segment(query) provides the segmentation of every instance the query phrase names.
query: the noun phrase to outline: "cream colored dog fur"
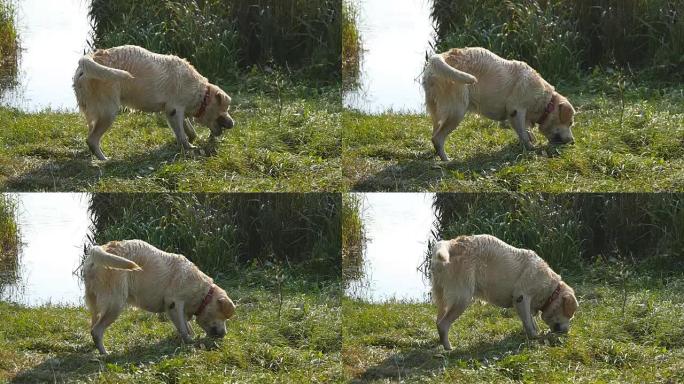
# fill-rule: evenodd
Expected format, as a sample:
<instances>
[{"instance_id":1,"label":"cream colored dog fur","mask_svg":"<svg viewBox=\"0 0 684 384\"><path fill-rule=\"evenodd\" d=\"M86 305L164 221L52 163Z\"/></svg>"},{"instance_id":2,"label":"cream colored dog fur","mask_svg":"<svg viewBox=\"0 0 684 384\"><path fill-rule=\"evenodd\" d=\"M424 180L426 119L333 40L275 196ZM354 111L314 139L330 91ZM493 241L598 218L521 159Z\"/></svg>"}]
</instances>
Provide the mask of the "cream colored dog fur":
<instances>
[{"instance_id":1,"label":"cream colored dog fur","mask_svg":"<svg viewBox=\"0 0 684 384\"><path fill-rule=\"evenodd\" d=\"M573 289L561 280L561 276L555 273L534 251L516 248L491 235L475 235L473 236L460 236L455 239L437 242L432 249L431 268L432 294L433 300L437 307L437 327L440 340L446 350L452 349L447 335L451 325L477 297L499 307L515 307L527 334L531 337L537 337L538 330L534 317L541 310L543 319L554 332L568 332L569 322L577 309L578 305Z\"/></svg>"},{"instance_id":2,"label":"cream colored dog fur","mask_svg":"<svg viewBox=\"0 0 684 384\"><path fill-rule=\"evenodd\" d=\"M156 54L138 46L127 45L103 50L98 50L81 58L73 79L73 86L80 110L85 117L89 130L87 143L91 151L101 160L107 160L100 147L100 141L103 135L111 126L122 104L134 109L149 112L163 112L179 143L185 151L195 147L190 143L197 135L187 116L194 116L196 120L210 128L212 138L221 135L224 128L232 128L235 123L227 112L232 99L217 86L209 83L189 62L176 56Z\"/></svg>"},{"instance_id":3,"label":"cream colored dog fur","mask_svg":"<svg viewBox=\"0 0 684 384\"><path fill-rule=\"evenodd\" d=\"M160 313L165 312L173 322L184 342L191 343L193 334L192 328L188 322L194 315L197 322L210 337L224 337L226 332L225 321L235 313L235 306L224 290L214 284L213 280L182 255L164 252L141 240L111 241L103 246L93 246L84 262L85 299L91 314L91 335L99 351L103 354L107 353L103 343L103 336L107 327L113 323L123 310L127 303L150 312Z\"/></svg>"},{"instance_id":4,"label":"cream colored dog fur","mask_svg":"<svg viewBox=\"0 0 684 384\"><path fill-rule=\"evenodd\" d=\"M571 143L574 139L570 128L573 123L574 109L566 97L561 95L532 68L524 62L512 60L506 60L483 48L455 48L446 52L434 55L429 59L424 72L423 81L427 109L432 119L433 125L432 141L436 152L443 161L449 161L443 146L447 137L460 124L468 110L497 121L508 121L515 130L521 143L528 149L532 149L534 137L528 129L538 122L540 130L552 144Z\"/></svg>"}]
</instances>

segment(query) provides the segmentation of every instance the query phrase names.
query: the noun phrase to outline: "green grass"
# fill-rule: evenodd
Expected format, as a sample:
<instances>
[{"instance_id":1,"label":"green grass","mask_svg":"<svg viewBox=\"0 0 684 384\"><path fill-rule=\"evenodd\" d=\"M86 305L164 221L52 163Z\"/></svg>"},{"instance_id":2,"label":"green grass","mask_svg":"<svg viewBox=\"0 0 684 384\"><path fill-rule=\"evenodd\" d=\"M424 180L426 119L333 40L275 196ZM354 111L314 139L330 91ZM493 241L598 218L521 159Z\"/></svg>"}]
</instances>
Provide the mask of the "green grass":
<instances>
[{"instance_id":1,"label":"green grass","mask_svg":"<svg viewBox=\"0 0 684 384\"><path fill-rule=\"evenodd\" d=\"M253 89L246 92L225 88L234 98L232 113L237 125L228 131L213 145L208 139L208 128L198 126L200 152L181 154L172 132L162 116L150 114L122 113L103 139L103 151L111 158L106 162L94 161L85 143L87 128L80 114L49 111L31 114L0 107L0 177L0 189L28 191L203 191L292 191L301 192L339 189L341 184L340 161L340 110L339 93L333 89L317 94L306 94L299 88L289 90L290 85L285 79L274 85L265 80L246 79L241 89ZM255 91L264 88L271 92Z\"/></svg>"},{"instance_id":2,"label":"green grass","mask_svg":"<svg viewBox=\"0 0 684 384\"><path fill-rule=\"evenodd\" d=\"M654 382L671 383L684 381L684 287L681 275L666 277L651 274L631 275L618 282L612 274L587 270L580 274L571 276L564 274L565 280L575 288L580 305L567 336L548 335L537 340L527 340L515 311L475 302L452 326L450 337L454 351L445 352L439 342L434 322L435 310L431 304L399 302L374 304L343 298L343 361L345 378L352 382L401 382L424 383L467 382L563 382L582 383L609 382L632 383ZM539 319L539 326L545 331L549 328Z\"/></svg>"},{"instance_id":3,"label":"green grass","mask_svg":"<svg viewBox=\"0 0 684 384\"><path fill-rule=\"evenodd\" d=\"M96 352L89 333L89 315L84 308L52 306L29 308L0 302L0 345L0 382L76 382L123 383L136 382L197 383L246 382L263 383L311 382L318 383L341 382L340 290L337 285L313 285L300 280L287 282L283 289L282 313L278 319L278 301L263 273L251 269L237 275L230 275L217 281L239 305L235 317L228 321L227 336L215 345L203 338L203 331L193 323L196 335L202 335L193 345L182 345L171 322L161 320L157 315L129 308L105 333L105 344L111 353L103 358Z\"/></svg>"},{"instance_id":4,"label":"green grass","mask_svg":"<svg viewBox=\"0 0 684 384\"><path fill-rule=\"evenodd\" d=\"M497 123L470 113L456 130L447 138L446 151L452 160L448 163L441 162L435 157L431 139L432 124L426 114L407 114L388 112L378 115L370 115L357 111L345 111L342 117L344 150L342 164L345 189L361 191L544 191L548 192L659 191L684 189L684 96L680 90L655 85L651 88L628 83L619 75L598 74L586 77L581 86L557 86L558 91L568 97L578 111L573 128L575 145L555 148L549 147L543 135L535 128L538 143L535 151L523 151L513 130L500 127Z\"/></svg>"}]
</instances>

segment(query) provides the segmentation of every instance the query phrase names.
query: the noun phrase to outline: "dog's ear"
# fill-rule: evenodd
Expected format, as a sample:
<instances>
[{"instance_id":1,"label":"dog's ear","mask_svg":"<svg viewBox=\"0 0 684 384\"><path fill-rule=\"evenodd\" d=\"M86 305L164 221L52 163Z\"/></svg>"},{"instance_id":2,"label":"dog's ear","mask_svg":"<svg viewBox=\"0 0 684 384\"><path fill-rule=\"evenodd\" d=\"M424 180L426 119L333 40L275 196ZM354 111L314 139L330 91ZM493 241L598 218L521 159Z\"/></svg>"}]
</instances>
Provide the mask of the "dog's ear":
<instances>
[{"instance_id":1,"label":"dog's ear","mask_svg":"<svg viewBox=\"0 0 684 384\"><path fill-rule=\"evenodd\" d=\"M233 302L228 298L219 298L218 301L219 307L226 318L228 318L232 317L235 311L235 306Z\"/></svg>"},{"instance_id":2,"label":"dog's ear","mask_svg":"<svg viewBox=\"0 0 684 384\"><path fill-rule=\"evenodd\" d=\"M572 120L575 113L574 108L568 103L563 102L559 104L558 109L559 107L559 118L561 123L564 124L569 124Z\"/></svg>"},{"instance_id":3,"label":"dog's ear","mask_svg":"<svg viewBox=\"0 0 684 384\"><path fill-rule=\"evenodd\" d=\"M563 296L562 300L563 314L568 318L572 318L574 314L578 307L578 304L575 297L571 294L567 294Z\"/></svg>"},{"instance_id":4,"label":"dog's ear","mask_svg":"<svg viewBox=\"0 0 684 384\"><path fill-rule=\"evenodd\" d=\"M231 99L226 93L219 89L216 94L216 100L219 105L226 106L230 105L231 101Z\"/></svg>"}]
</instances>

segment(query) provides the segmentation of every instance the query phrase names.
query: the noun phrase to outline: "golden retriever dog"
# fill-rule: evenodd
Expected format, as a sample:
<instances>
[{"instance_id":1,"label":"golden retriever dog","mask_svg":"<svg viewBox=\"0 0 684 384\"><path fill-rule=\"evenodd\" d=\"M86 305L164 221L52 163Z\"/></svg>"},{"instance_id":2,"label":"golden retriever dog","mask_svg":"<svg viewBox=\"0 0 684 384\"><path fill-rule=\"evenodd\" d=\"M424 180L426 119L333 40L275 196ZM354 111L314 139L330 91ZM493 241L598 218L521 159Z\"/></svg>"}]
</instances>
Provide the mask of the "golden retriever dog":
<instances>
[{"instance_id":1,"label":"golden retriever dog","mask_svg":"<svg viewBox=\"0 0 684 384\"><path fill-rule=\"evenodd\" d=\"M224 128L231 129L235 123L228 113L231 98L217 86L209 83L189 62L174 55L161 55L137 46L126 45L98 51L81 57L73 79L73 86L80 110L85 117L89 131L87 143L92 153L101 160L107 160L100 147L100 141L103 135L111 126L122 105L146 112L164 112L168 122L174 133L178 142L185 151L195 147L190 143L196 138L197 134L187 116L193 116L195 120L210 128L211 137L221 136Z\"/></svg>"},{"instance_id":2,"label":"golden retriever dog","mask_svg":"<svg viewBox=\"0 0 684 384\"><path fill-rule=\"evenodd\" d=\"M483 48L456 48L430 57L426 66L422 82L425 93L426 106L433 123L432 141L437 154L444 162L449 160L444 148L446 137L460 124L468 109L495 121L508 121L518 135L520 141L526 149L533 149L534 137L528 129L538 124L540 130L553 145L570 143L574 142L571 128L575 111L568 99L561 95L532 68L524 62L512 60L506 60Z\"/></svg>"},{"instance_id":3,"label":"golden retriever dog","mask_svg":"<svg viewBox=\"0 0 684 384\"><path fill-rule=\"evenodd\" d=\"M92 246L84 262L85 297L87 306L91 314L91 335L98 350L103 354L107 353L103 343L103 336L106 328L112 324L124 309L127 303L144 310L157 313L165 313L172 321L184 342L192 343L193 331L188 321L194 316L197 322L209 337L224 337L226 332L225 321L233 316L236 307L225 291L216 285L211 278L202 272L191 262L181 255L164 252L141 240L111 241L103 246Z\"/></svg>"},{"instance_id":4,"label":"golden retriever dog","mask_svg":"<svg viewBox=\"0 0 684 384\"><path fill-rule=\"evenodd\" d=\"M528 336L536 337L538 333L537 325L533 317L541 311L543 321L548 324L552 331L566 333L569 327L569 323L578 307L573 289L561 280L561 276L555 273L534 251L516 248L491 235L475 235L471 236L460 236L455 239L437 242L432 249L431 266L432 298L437 307L437 328L441 343L446 350L451 350L448 333L452 323L462 314L476 297L491 304L506 308L514 306Z\"/></svg>"}]
</instances>

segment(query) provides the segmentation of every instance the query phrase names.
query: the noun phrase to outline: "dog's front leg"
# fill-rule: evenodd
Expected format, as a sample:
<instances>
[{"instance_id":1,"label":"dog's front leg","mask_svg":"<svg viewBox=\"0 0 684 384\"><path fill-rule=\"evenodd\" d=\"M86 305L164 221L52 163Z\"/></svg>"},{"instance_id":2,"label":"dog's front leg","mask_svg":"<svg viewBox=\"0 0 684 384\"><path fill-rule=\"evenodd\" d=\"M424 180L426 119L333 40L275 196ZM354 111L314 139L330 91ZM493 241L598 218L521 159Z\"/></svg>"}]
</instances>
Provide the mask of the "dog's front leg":
<instances>
[{"instance_id":1,"label":"dog's front leg","mask_svg":"<svg viewBox=\"0 0 684 384\"><path fill-rule=\"evenodd\" d=\"M527 150L532 150L534 147L531 141L530 135L528 134L526 118L526 111L523 109L515 109L509 116L509 123L512 125L518 136L520 141Z\"/></svg>"},{"instance_id":2,"label":"dog's front leg","mask_svg":"<svg viewBox=\"0 0 684 384\"><path fill-rule=\"evenodd\" d=\"M523 324L524 329L529 337L534 338L537 336L537 327L531 313L530 306L531 298L527 295L522 294L518 296L515 300L515 307L518 314Z\"/></svg>"},{"instance_id":3,"label":"dog's front leg","mask_svg":"<svg viewBox=\"0 0 684 384\"><path fill-rule=\"evenodd\" d=\"M186 321L186 328L188 331L189 336L192 338L194 338L195 334L189 321Z\"/></svg>"},{"instance_id":4,"label":"dog's front leg","mask_svg":"<svg viewBox=\"0 0 684 384\"><path fill-rule=\"evenodd\" d=\"M194 341L193 340L188 329L188 323L185 315L184 308L184 303L181 301L173 301L169 306L167 310L167 314L174 324L184 342L190 344Z\"/></svg>"},{"instance_id":5,"label":"dog's front leg","mask_svg":"<svg viewBox=\"0 0 684 384\"><path fill-rule=\"evenodd\" d=\"M166 111L166 115L169 126L171 127L176 137L177 141L182 148L187 151L197 148L189 142L185 132L184 123L184 110L180 108L174 108Z\"/></svg>"},{"instance_id":6,"label":"dog's front leg","mask_svg":"<svg viewBox=\"0 0 684 384\"><path fill-rule=\"evenodd\" d=\"M184 126L184 131L186 134L190 143L191 143L197 138L197 134L190 120L191 119L185 118L183 128Z\"/></svg>"}]
</instances>

